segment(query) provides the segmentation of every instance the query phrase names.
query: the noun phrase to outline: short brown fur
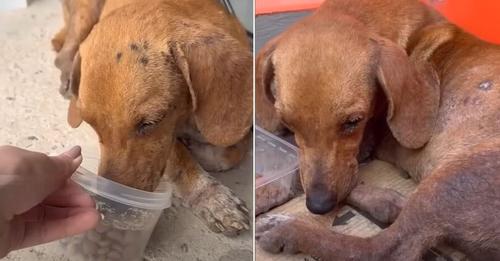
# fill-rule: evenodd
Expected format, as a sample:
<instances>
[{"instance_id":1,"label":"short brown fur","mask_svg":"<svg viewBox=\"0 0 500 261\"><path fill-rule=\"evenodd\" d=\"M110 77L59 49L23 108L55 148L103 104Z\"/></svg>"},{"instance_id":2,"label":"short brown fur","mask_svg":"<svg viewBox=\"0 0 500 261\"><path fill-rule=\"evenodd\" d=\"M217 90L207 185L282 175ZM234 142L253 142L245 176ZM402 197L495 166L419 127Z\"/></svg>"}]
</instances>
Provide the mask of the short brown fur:
<instances>
[{"instance_id":1,"label":"short brown fur","mask_svg":"<svg viewBox=\"0 0 500 261\"><path fill-rule=\"evenodd\" d=\"M101 151L99 174L126 185L150 191L154 190L162 177L174 183L174 195L203 219L212 230L232 235L249 228L248 212L244 203L227 188L208 175L207 171L222 171L232 168L242 160L248 150L250 131L252 124L252 56L245 31L235 18L230 16L215 0L195 1L154 0L150 1L90 0L66 1L64 4L66 26L53 39L54 50L58 51L56 63L61 70L61 93L71 100L68 120L73 127L77 127L82 120L91 125L99 136Z\"/></svg>"},{"instance_id":2,"label":"short brown fur","mask_svg":"<svg viewBox=\"0 0 500 261\"><path fill-rule=\"evenodd\" d=\"M301 176L306 194L311 202L307 208L323 213L332 209L336 203L344 200L368 211L379 220L394 224L377 235L366 239L336 234L291 217L273 216L262 218L257 225L257 239L263 248L272 252L302 252L328 260L420 260L425 250L442 242L447 242L463 251L474 260L496 260L500 258L500 233L498 221L500 199L498 170L500 166L499 136L500 116L500 47L485 43L449 24L441 24L438 19L424 20L434 16L415 1L377 1L327 1L315 14L293 26L261 52L256 69L262 79L269 79L266 73L273 72L274 91L268 81L257 82L257 88L262 88L256 111L273 113L257 115L272 130L279 129L278 121L293 131L301 152ZM407 171L420 185L407 201L392 191L373 190L363 185L356 186L357 161L356 156L362 153L363 143L380 129L376 149L377 157L395 164ZM420 26L414 27L408 24L412 17L420 17ZM348 119L359 115L362 120L355 124ZM392 3L403 12L398 15L390 7ZM406 32L403 38L394 33L402 30ZM322 56L315 56L314 50L321 50ZM274 110L258 106L275 106ZM358 10L361 15L345 10ZM374 202L373 197L380 198L381 202ZM350 131L345 135L345 123ZM369 2L378 7L372 9ZM390 19L382 19L391 13Z\"/></svg>"}]
</instances>

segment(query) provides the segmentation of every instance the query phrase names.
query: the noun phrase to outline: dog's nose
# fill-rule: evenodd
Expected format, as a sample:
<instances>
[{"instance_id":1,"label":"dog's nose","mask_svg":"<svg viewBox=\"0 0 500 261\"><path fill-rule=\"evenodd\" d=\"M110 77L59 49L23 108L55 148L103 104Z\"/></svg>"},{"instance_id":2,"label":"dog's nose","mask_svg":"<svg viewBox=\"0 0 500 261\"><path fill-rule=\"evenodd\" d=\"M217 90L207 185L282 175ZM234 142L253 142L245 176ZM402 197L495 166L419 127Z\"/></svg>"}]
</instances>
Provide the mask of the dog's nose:
<instances>
[{"instance_id":1,"label":"dog's nose","mask_svg":"<svg viewBox=\"0 0 500 261\"><path fill-rule=\"evenodd\" d=\"M335 193L324 190L314 190L306 196L306 205L309 211L315 214L323 214L327 213L332 210L336 207L337 198Z\"/></svg>"}]
</instances>

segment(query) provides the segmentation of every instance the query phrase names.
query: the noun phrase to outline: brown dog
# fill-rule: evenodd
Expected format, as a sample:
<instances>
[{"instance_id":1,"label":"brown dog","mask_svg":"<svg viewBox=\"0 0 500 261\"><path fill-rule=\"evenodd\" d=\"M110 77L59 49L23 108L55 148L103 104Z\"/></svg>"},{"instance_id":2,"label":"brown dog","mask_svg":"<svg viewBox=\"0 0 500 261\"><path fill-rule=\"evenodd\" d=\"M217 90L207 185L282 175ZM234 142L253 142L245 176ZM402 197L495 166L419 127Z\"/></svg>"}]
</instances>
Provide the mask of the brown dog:
<instances>
[{"instance_id":1,"label":"brown dog","mask_svg":"<svg viewBox=\"0 0 500 261\"><path fill-rule=\"evenodd\" d=\"M171 1L167 0L135 1L110 0L106 1L90 0L68 1L64 2L66 25L53 39L54 48L58 51L56 64L61 70L61 94L71 98L68 120L73 127L77 127L83 120L92 126L99 136L101 151L99 174L123 184L146 190L154 190L163 175L174 184L174 195L205 221L212 230L230 235L249 228L248 211L243 202L228 189L210 176L206 171L220 171L229 169L239 163L248 149L252 115L252 57L245 31L235 19L227 14L215 0Z\"/></svg>"},{"instance_id":2,"label":"brown dog","mask_svg":"<svg viewBox=\"0 0 500 261\"><path fill-rule=\"evenodd\" d=\"M426 249L444 241L457 247L478 260L496 260L500 258L500 229L495 217L500 215L500 179L496 173L500 166L500 136L500 92L496 85L500 80L500 48L480 41L450 25L425 25L441 20L416 1L327 1L316 13L297 24L267 45L259 55L257 63L257 112L259 123L275 131L281 123L293 132L300 149L301 177L306 195L307 207L314 213L326 213L344 200L366 209L376 217L387 222L396 221L390 227L374 237L364 239L332 233L291 217L271 216L261 220L257 226L259 244L268 251L302 252L328 260L419 260ZM421 184L402 209L404 202L395 192L376 193L383 203L375 202L368 194L374 190L361 185L352 190L357 184L357 157L371 138L387 135L377 146L378 157L402 167ZM404 49L412 53L409 58Z\"/></svg>"}]
</instances>

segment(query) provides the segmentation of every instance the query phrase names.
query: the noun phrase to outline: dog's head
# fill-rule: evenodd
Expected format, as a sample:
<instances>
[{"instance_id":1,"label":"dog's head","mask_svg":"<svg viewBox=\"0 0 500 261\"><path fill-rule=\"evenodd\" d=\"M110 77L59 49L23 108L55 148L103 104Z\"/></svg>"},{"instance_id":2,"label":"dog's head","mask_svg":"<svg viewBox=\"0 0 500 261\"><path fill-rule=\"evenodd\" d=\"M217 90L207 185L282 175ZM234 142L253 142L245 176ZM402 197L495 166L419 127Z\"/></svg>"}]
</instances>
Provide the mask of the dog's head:
<instances>
[{"instance_id":1,"label":"dog's head","mask_svg":"<svg viewBox=\"0 0 500 261\"><path fill-rule=\"evenodd\" d=\"M259 53L256 66L257 111L271 113L262 118L261 123L271 130L279 129L279 123L293 132L300 151L300 175L306 195L307 208L314 213L325 213L335 208L336 204L345 199L357 181L357 156L367 123L373 116L376 106L386 106L386 122L394 137L404 146L410 148L420 148L429 140L436 116L439 100L439 91L436 74L424 63L419 63L410 60L403 49L388 40L372 35L362 26L348 19L333 23L322 23L315 21L314 26L300 23L267 44Z\"/></svg>"},{"instance_id":2,"label":"dog's head","mask_svg":"<svg viewBox=\"0 0 500 261\"><path fill-rule=\"evenodd\" d=\"M221 146L232 145L244 137L250 129L252 110L252 56L246 44L216 27L191 21L148 21L152 24L159 23L163 26L146 27L147 19L137 22L117 21L107 18L96 25L82 45L74 63L70 84L73 94L67 118L71 126L76 127L83 121L91 125L99 137L101 152L99 174L126 185L152 191L157 185L165 169L170 154L176 141L176 132L187 122L193 123L208 142Z\"/></svg>"}]
</instances>

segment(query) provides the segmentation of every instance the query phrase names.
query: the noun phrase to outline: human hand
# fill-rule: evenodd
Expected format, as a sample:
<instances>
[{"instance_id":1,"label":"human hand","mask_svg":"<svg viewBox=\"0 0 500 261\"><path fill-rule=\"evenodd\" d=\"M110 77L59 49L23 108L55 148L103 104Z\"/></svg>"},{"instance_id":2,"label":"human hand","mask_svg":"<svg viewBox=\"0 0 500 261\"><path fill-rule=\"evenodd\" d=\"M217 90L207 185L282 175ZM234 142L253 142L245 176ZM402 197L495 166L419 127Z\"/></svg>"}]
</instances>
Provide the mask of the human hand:
<instances>
[{"instance_id":1,"label":"human hand","mask_svg":"<svg viewBox=\"0 0 500 261\"><path fill-rule=\"evenodd\" d=\"M45 154L23 150L12 146L0 146L0 258L4 257L9 251L44 243L81 233L93 228L97 225L99 218L93 199L78 185L69 178L76 170L82 161L81 151L80 147L76 147L58 156L50 157Z\"/></svg>"}]
</instances>

